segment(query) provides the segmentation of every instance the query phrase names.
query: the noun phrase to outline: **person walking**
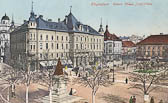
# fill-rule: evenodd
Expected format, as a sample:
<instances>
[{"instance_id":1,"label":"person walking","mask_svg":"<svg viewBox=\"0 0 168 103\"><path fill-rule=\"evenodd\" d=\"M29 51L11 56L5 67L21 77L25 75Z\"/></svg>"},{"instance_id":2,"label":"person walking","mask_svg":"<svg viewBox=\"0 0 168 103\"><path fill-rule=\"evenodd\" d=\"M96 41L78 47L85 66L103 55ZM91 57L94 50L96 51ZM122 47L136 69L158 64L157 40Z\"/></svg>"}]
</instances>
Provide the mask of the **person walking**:
<instances>
[{"instance_id":1,"label":"person walking","mask_svg":"<svg viewBox=\"0 0 168 103\"><path fill-rule=\"evenodd\" d=\"M125 80L126 84L128 83L128 79L127 76Z\"/></svg>"},{"instance_id":2,"label":"person walking","mask_svg":"<svg viewBox=\"0 0 168 103\"><path fill-rule=\"evenodd\" d=\"M152 95L150 102L150 103L154 103L154 97Z\"/></svg>"},{"instance_id":3,"label":"person walking","mask_svg":"<svg viewBox=\"0 0 168 103\"><path fill-rule=\"evenodd\" d=\"M133 103L133 99L131 95L129 102L129 103Z\"/></svg>"}]
</instances>

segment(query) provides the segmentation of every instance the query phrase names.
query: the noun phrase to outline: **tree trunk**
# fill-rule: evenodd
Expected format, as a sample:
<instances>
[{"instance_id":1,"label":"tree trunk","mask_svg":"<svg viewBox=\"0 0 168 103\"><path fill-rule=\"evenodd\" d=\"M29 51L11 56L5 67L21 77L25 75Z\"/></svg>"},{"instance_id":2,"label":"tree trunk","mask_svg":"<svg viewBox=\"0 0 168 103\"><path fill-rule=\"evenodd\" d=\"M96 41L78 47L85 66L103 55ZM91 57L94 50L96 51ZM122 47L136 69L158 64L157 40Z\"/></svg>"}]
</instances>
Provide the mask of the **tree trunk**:
<instances>
[{"instance_id":1,"label":"tree trunk","mask_svg":"<svg viewBox=\"0 0 168 103\"><path fill-rule=\"evenodd\" d=\"M7 101L9 102L10 100L10 87L8 87Z\"/></svg>"},{"instance_id":2,"label":"tree trunk","mask_svg":"<svg viewBox=\"0 0 168 103\"><path fill-rule=\"evenodd\" d=\"M29 93L29 86L26 86L26 103L28 103Z\"/></svg>"},{"instance_id":3,"label":"tree trunk","mask_svg":"<svg viewBox=\"0 0 168 103\"><path fill-rule=\"evenodd\" d=\"M149 95L145 94L144 95L144 103L149 103Z\"/></svg>"},{"instance_id":4,"label":"tree trunk","mask_svg":"<svg viewBox=\"0 0 168 103\"><path fill-rule=\"evenodd\" d=\"M95 94L93 90L92 93L92 103L95 103Z\"/></svg>"},{"instance_id":5,"label":"tree trunk","mask_svg":"<svg viewBox=\"0 0 168 103\"><path fill-rule=\"evenodd\" d=\"M52 103L52 87L50 87L49 93L50 103Z\"/></svg>"}]
</instances>

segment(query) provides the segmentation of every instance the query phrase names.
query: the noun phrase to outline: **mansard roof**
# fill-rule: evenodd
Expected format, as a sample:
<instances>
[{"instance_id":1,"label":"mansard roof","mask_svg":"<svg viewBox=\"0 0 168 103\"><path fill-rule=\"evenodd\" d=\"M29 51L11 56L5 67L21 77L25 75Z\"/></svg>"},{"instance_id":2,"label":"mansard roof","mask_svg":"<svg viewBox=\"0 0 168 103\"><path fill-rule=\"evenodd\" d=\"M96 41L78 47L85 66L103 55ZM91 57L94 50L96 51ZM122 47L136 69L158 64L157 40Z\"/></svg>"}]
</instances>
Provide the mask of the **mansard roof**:
<instances>
[{"instance_id":1,"label":"mansard roof","mask_svg":"<svg viewBox=\"0 0 168 103\"><path fill-rule=\"evenodd\" d=\"M43 18L41 14L39 17L35 18L36 20L37 25L37 29L50 30L65 32L71 32L82 33L87 34L98 35L102 35L100 34L96 31L96 30L91 27L87 25L82 24L81 22L76 19L74 15L70 12L69 15L67 15L63 21L54 22L45 20ZM32 18L32 15L31 15L29 19L29 21L25 22L23 26L22 24L23 27L26 23L27 25L30 20L33 21L30 18ZM34 15L33 18L35 17Z\"/></svg>"}]
</instances>

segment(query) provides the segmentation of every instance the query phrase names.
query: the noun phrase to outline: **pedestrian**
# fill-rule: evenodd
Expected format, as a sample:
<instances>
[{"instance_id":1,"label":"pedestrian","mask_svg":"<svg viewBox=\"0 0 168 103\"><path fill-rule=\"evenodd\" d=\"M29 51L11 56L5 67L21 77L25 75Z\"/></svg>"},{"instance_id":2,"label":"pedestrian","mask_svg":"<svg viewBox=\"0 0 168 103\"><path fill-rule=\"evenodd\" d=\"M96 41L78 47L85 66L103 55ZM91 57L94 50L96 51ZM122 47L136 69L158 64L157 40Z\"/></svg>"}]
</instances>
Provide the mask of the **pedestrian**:
<instances>
[{"instance_id":1,"label":"pedestrian","mask_svg":"<svg viewBox=\"0 0 168 103\"><path fill-rule=\"evenodd\" d=\"M126 85L128 82L128 78L125 79Z\"/></svg>"},{"instance_id":2,"label":"pedestrian","mask_svg":"<svg viewBox=\"0 0 168 103\"><path fill-rule=\"evenodd\" d=\"M137 97L133 96L132 103L136 103L136 98Z\"/></svg>"},{"instance_id":3,"label":"pedestrian","mask_svg":"<svg viewBox=\"0 0 168 103\"><path fill-rule=\"evenodd\" d=\"M129 102L129 103L133 103L133 99L131 95Z\"/></svg>"},{"instance_id":4,"label":"pedestrian","mask_svg":"<svg viewBox=\"0 0 168 103\"><path fill-rule=\"evenodd\" d=\"M69 94L70 95L72 95L72 87Z\"/></svg>"},{"instance_id":5,"label":"pedestrian","mask_svg":"<svg viewBox=\"0 0 168 103\"><path fill-rule=\"evenodd\" d=\"M15 95L15 85L13 84L11 85L12 97L16 96Z\"/></svg>"},{"instance_id":6,"label":"pedestrian","mask_svg":"<svg viewBox=\"0 0 168 103\"><path fill-rule=\"evenodd\" d=\"M163 99L162 101L161 99L159 103L163 103Z\"/></svg>"},{"instance_id":7,"label":"pedestrian","mask_svg":"<svg viewBox=\"0 0 168 103\"><path fill-rule=\"evenodd\" d=\"M154 97L152 95L150 102L150 103L154 103Z\"/></svg>"}]
</instances>

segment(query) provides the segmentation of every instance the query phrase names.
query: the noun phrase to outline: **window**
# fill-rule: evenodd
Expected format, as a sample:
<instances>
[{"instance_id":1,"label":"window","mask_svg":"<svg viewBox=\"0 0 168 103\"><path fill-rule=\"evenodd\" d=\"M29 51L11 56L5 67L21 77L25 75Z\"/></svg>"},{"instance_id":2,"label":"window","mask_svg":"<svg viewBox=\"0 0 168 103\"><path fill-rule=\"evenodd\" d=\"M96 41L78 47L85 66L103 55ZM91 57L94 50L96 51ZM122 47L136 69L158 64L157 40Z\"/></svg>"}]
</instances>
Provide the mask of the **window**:
<instances>
[{"instance_id":1,"label":"window","mask_svg":"<svg viewBox=\"0 0 168 103\"><path fill-rule=\"evenodd\" d=\"M66 41L68 41L68 37L66 37Z\"/></svg>"},{"instance_id":2,"label":"window","mask_svg":"<svg viewBox=\"0 0 168 103\"><path fill-rule=\"evenodd\" d=\"M78 41L78 37L76 37L76 41Z\"/></svg>"},{"instance_id":3,"label":"window","mask_svg":"<svg viewBox=\"0 0 168 103\"><path fill-rule=\"evenodd\" d=\"M63 40L63 35L62 37L62 42Z\"/></svg>"},{"instance_id":4,"label":"window","mask_svg":"<svg viewBox=\"0 0 168 103\"><path fill-rule=\"evenodd\" d=\"M40 43L40 49L42 49L43 45L42 47L42 43Z\"/></svg>"},{"instance_id":5,"label":"window","mask_svg":"<svg viewBox=\"0 0 168 103\"><path fill-rule=\"evenodd\" d=\"M86 36L85 38L85 43L86 41Z\"/></svg>"},{"instance_id":6,"label":"window","mask_svg":"<svg viewBox=\"0 0 168 103\"><path fill-rule=\"evenodd\" d=\"M78 49L78 44L76 44L76 49Z\"/></svg>"},{"instance_id":7,"label":"window","mask_svg":"<svg viewBox=\"0 0 168 103\"><path fill-rule=\"evenodd\" d=\"M48 35L46 35L46 40L48 40Z\"/></svg>"},{"instance_id":8,"label":"window","mask_svg":"<svg viewBox=\"0 0 168 103\"><path fill-rule=\"evenodd\" d=\"M31 44L30 47L31 51L33 47L32 46Z\"/></svg>"},{"instance_id":9,"label":"window","mask_svg":"<svg viewBox=\"0 0 168 103\"><path fill-rule=\"evenodd\" d=\"M30 36L30 40L32 40L32 33Z\"/></svg>"},{"instance_id":10,"label":"window","mask_svg":"<svg viewBox=\"0 0 168 103\"><path fill-rule=\"evenodd\" d=\"M33 45L33 49L35 50L35 45Z\"/></svg>"},{"instance_id":11,"label":"window","mask_svg":"<svg viewBox=\"0 0 168 103\"><path fill-rule=\"evenodd\" d=\"M61 53L61 57L63 57L63 53Z\"/></svg>"},{"instance_id":12,"label":"window","mask_svg":"<svg viewBox=\"0 0 168 103\"><path fill-rule=\"evenodd\" d=\"M35 39L35 33L34 35L34 41Z\"/></svg>"},{"instance_id":13,"label":"window","mask_svg":"<svg viewBox=\"0 0 168 103\"><path fill-rule=\"evenodd\" d=\"M63 44L62 45L62 49L64 49Z\"/></svg>"},{"instance_id":14,"label":"window","mask_svg":"<svg viewBox=\"0 0 168 103\"><path fill-rule=\"evenodd\" d=\"M57 35L57 40L59 40L59 37Z\"/></svg>"},{"instance_id":15,"label":"window","mask_svg":"<svg viewBox=\"0 0 168 103\"><path fill-rule=\"evenodd\" d=\"M81 40L82 42L82 38L81 36Z\"/></svg>"},{"instance_id":16,"label":"window","mask_svg":"<svg viewBox=\"0 0 168 103\"><path fill-rule=\"evenodd\" d=\"M66 44L66 49L68 49L68 44Z\"/></svg>"},{"instance_id":17,"label":"window","mask_svg":"<svg viewBox=\"0 0 168 103\"><path fill-rule=\"evenodd\" d=\"M97 51L98 49L98 44L97 46Z\"/></svg>"},{"instance_id":18,"label":"window","mask_svg":"<svg viewBox=\"0 0 168 103\"><path fill-rule=\"evenodd\" d=\"M53 53L51 53L51 57L53 58Z\"/></svg>"},{"instance_id":19,"label":"window","mask_svg":"<svg viewBox=\"0 0 168 103\"><path fill-rule=\"evenodd\" d=\"M57 44L57 49L59 49L59 44Z\"/></svg>"},{"instance_id":20,"label":"window","mask_svg":"<svg viewBox=\"0 0 168 103\"><path fill-rule=\"evenodd\" d=\"M54 44L52 42L51 46L52 50L54 48Z\"/></svg>"},{"instance_id":21,"label":"window","mask_svg":"<svg viewBox=\"0 0 168 103\"><path fill-rule=\"evenodd\" d=\"M40 36L40 40L42 40L42 33Z\"/></svg>"},{"instance_id":22,"label":"window","mask_svg":"<svg viewBox=\"0 0 168 103\"><path fill-rule=\"evenodd\" d=\"M42 60L42 54L40 52L40 57Z\"/></svg>"},{"instance_id":23,"label":"window","mask_svg":"<svg viewBox=\"0 0 168 103\"><path fill-rule=\"evenodd\" d=\"M51 40L54 40L54 38L52 34Z\"/></svg>"},{"instance_id":24,"label":"window","mask_svg":"<svg viewBox=\"0 0 168 103\"><path fill-rule=\"evenodd\" d=\"M82 43L81 45L81 50L82 48Z\"/></svg>"},{"instance_id":25,"label":"window","mask_svg":"<svg viewBox=\"0 0 168 103\"><path fill-rule=\"evenodd\" d=\"M59 57L58 53L57 52L57 57Z\"/></svg>"},{"instance_id":26,"label":"window","mask_svg":"<svg viewBox=\"0 0 168 103\"><path fill-rule=\"evenodd\" d=\"M95 43L94 45L94 51L95 49Z\"/></svg>"},{"instance_id":27,"label":"window","mask_svg":"<svg viewBox=\"0 0 168 103\"><path fill-rule=\"evenodd\" d=\"M46 43L46 49L48 49L48 43Z\"/></svg>"}]
</instances>

